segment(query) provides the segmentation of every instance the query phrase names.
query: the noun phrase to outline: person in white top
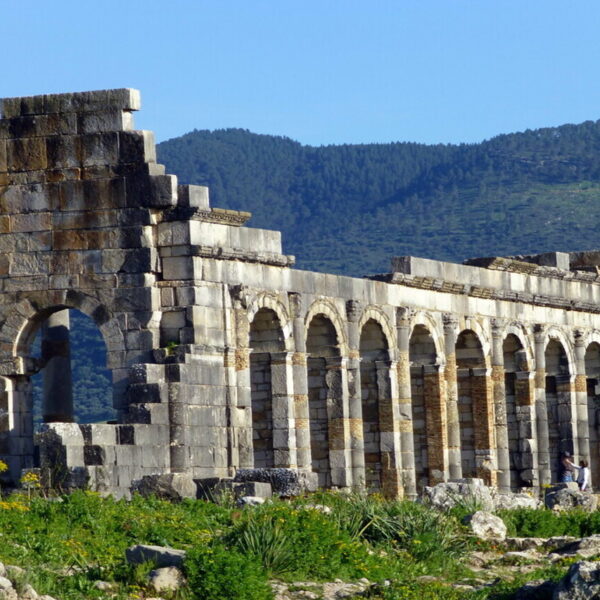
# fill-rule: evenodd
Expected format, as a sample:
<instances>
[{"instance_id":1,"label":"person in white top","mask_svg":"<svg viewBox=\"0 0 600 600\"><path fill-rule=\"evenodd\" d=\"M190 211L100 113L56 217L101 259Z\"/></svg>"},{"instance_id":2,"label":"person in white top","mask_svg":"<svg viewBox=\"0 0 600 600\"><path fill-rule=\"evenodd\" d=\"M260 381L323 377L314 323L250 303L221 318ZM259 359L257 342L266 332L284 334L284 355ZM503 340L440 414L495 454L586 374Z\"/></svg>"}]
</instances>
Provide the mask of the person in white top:
<instances>
[{"instance_id":1,"label":"person in white top","mask_svg":"<svg viewBox=\"0 0 600 600\"><path fill-rule=\"evenodd\" d=\"M588 462L585 460L581 460L579 466L572 464L573 467L578 470L577 482L581 491L589 491L590 485L590 471Z\"/></svg>"}]
</instances>

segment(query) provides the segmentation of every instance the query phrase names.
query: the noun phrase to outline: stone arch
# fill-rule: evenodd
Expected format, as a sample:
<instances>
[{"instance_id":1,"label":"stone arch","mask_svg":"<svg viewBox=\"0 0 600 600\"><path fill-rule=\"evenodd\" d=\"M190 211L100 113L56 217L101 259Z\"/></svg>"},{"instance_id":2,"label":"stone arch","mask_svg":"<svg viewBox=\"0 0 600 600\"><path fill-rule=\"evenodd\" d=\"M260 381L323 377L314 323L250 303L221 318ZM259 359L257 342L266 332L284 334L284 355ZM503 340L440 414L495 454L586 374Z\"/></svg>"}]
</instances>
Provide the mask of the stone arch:
<instances>
[{"instance_id":1,"label":"stone arch","mask_svg":"<svg viewBox=\"0 0 600 600\"><path fill-rule=\"evenodd\" d=\"M341 382L339 380L341 366L340 355L339 332L329 314L315 310L307 324L306 344L310 442L312 466L313 471L317 473L320 487L330 487L334 482L331 463L331 448L336 446L336 437L339 433L338 425L342 416Z\"/></svg>"},{"instance_id":2,"label":"stone arch","mask_svg":"<svg viewBox=\"0 0 600 600\"><path fill-rule=\"evenodd\" d=\"M71 291L67 292L42 291L33 293L16 304L0 327L1 352L0 357L0 369L3 376L0 385L0 396L6 409L6 418L0 426L0 438L11 450L7 458L13 480L17 480L21 469L34 466L33 421L33 410L31 377L43 366L31 358L31 347L36 334L44 322L52 315L68 309L78 310L94 322L102 337L107 350L106 362L109 369L120 363L117 359L125 348L123 335L116 319L104 305L94 298L80 292ZM119 386L115 384L116 377L113 371L113 406L120 406L121 397L125 392L125 385Z\"/></svg>"},{"instance_id":3,"label":"stone arch","mask_svg":"<svg viewBox=\"0 0 600 600\"><path fill-rule=\"evenodd\" d=\"M494 412L491 382L489 375L489 355L485 355L485 348L479 334L473 329L463 329L457 337L456 348L457 377L461 462L463 477L480 476L492 483L491 467L493 463L494 433Z\"/></svg>"},{"instance_id":4,"label":"stone arch","mask_svg":"<svg viewBox=\"0 0 600 600\"><path fill-rule=\"evenodd\" d=\"M475 334L480 345L483 358L483 362L482 367L491 367L491 347L490 336L487 328L484 328L476 318L472 317L465 317L465 325L462 331L469 330Z\"/></svg>"},{"instance_id":5,"label":"stone arch","mask_svg":"<svg viewBox=\"0 0 600 600\"><path fill-rule=\"evenodd\" d=\"M585 354L585 369L587 400L588 431L589 439L589 457L582 457L589 461L592 477L592 482L600 482L600 336L596 333L588 336Z\"/></svg>"},{"instance_id":6,"label":"stone arch","mask_svg":"<svg viewBox=\"0 0 600 600\"><path fill-rule=\"evenodd\" d=\"M414 323L409 341L409 353L414 455L415 459L415 475L417 490L420 494L425 486L437 483L442 479L444 470L443 441L439 428L446 418L443 414L442 393L440 386L440 355L431 331L426 324Z\"/></svg>"},{"instance_id":7,"label":"stone arch","mask_svg":"<svg viewBox=\"0 0 600 600\"><path fill-rule=\"evenodd\" d=\"M25 358L37 331L41 325L52 313L71 308L78 310L92 319L102 334L107 350L107 362L111 353L119 352L125 349L124 337L117 320L106 307L94 298L80 292L55 294L49 292L36 295L35 304L28 299L24 299L16 305L0 328L0 345L5 347L8 343L11 348L9 354L11 358L19 357ZM6 360L9 356L3 352L0 357ZM24 370L13 374L17 375L26 374Z\"/></svg>"},{"instance_id":8,"label":"stone arch","mask_svg":"<svg viewBox=\"0 0 600 600\"><path fill-rule=\"evenodd\" d=\"M517 338L525 355L526 363L524 370L531 371L534 369L534 358L535 354L534 349L534 342L532 336L522 324L518 323L509 323L504 329L502 333L502 338L506 339L510 334Z\"/></svg>"},{"instance_id":9,"label":"stone arch","mask_svg":"<svg viewBox=\"0 0 600 600\"><path fill-rule=\"evenodd\" d=\"M271 468L275 466L275 456L273 440L274 435L272 374L273 354L285 351L285 343L280 321L278 315L272 308L263 307L251 313L252 317L249 329L250 367L250 384L253 442L253 463L256 468Z\"/></svg>"},{"instance_id":10,"label":"stone arch","mask_svg":"<svg viewBox=\"0 0 600 600\"><path fill-rule=\"evenodd\" d=\"M358 322L358 330L361 331L366 323L371 320L377 323L381 328L386 340L390 360L396 356L397 352L397 346L395 340L395 333L388 317L384 311L377 306L369 305L364 309Z\"/></svg>"},{"instance_id":11,"label":"stone arch","mask_svg":"<svg viewBox=\"0 0 600 600\"><path fill-rule=\"evenodd\" d=\"M284 343L284 350L289 351L293 351L292 329L293 329L291 320L287 309L283 303L274 295L266 292L261 292L254 297L250 302L248 306L247 313L248 322L251 323L253 322L257 313L262 309L268 309L272 311L276 314L279 321Z\"/></svg>"},{"instance_id":12,"label":"stone arch","mask_svg":"<svg viewBox=\"0 0 600 600\"><path fill-rule=\"evenodd\" d=\"M359 341L361 396L361 409L364 446L365 480L367 489L373 491L382 490L381 416L379 408L390 401L389 396L390 386L385 383L389 381L390 355L389 340L379 320L372 318L362 321Z\"/></svg>"},{"instance_id":13,"label":"stone arch","mask_svg":"<svg viewBox=\"0 0 600 600\"><path fill-rule=\"evenodd\" d=\"M565 336L557 328L548 333L544 350L546 367L545 388L546 414L548 425L548 446L551 476L553 481L559 481L562 469L560 463L561 453L566 452L573 454L574 448L572 393L572 383L574 362L569 360L567 341Z\"/></svg>"},{"instance_id":14,"label":"stone arch","mask_svg":"<svg viewBox=\"0 0 600 600\"><path fill-rule=\"evenodd\" d=\"M436 364L443 366L446 364L446 359L444 351L444 339L443 335L440 331L439 325L435 318L429 313L422 311L417 311L411 321L411 336L415 327L420 326L424 327L429 333L433 341L437 358Z\"/></svg>"},{"instance_id":15,"label":"stone arch","mask_svg":"<svg viewBox=\"0 0 600 600\"><path fill-rule=\"evenodd\" d=\"M568 373L573 376L576 372L575 366L576 362L573 344L569 336L560 328L553 326L546 331L544 346L546 349L551 340L556 340L562 345L567 359L568 369Z\"/></svg>"},{"instance_id":16,"label":"stone arch","mask_svg":"<svg viewBox=\"0 0 600 600\"><path fill-rule=\"evenodd\" d=\"M332 324L336 333L340 355L344 356L348 356L348 348L347 339L345 333L346 328L340 313L331 301L322 298L314 301L309 307L305 317L305 326L307 338L310 324L314 317L320 314L325 316Z\"/></svg>"}]
</instances>

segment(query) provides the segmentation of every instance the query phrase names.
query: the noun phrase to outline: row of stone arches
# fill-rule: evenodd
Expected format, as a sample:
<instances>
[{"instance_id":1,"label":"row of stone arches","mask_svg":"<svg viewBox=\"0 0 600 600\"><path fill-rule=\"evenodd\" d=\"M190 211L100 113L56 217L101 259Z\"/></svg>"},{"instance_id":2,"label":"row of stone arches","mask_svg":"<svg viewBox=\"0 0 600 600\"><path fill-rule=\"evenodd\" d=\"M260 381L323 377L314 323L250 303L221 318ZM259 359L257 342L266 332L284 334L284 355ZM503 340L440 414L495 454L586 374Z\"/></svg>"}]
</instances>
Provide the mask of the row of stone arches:
<instances>
[{"instance_id":1,"label":"row of stone arches","mask_svg":"<svg viewBox=\"0 0 600 600\"><path fill-rule=\"evenodd\" d=\"M585 370L587 405L585 443L577 429L573 379L575 372L573 353L565 342L566 338L551 331L544 341L544 402L536 401L532 345L520 329L513 326L501 332L501 361L498 369L490 345L481 339L481 328L465 328L456 336L451 350L455 356L449 362L448 344L442 353L439 339L429 322L422 320L411 327L408 344L413 465L416 490L452 476L485 476L485 470L505 470L505 486L513 489L540 484L534 470L547 463L550 479L557 480L560 452L579 450L592 458L594 475L600 480L600 441L596 392L600 378L600 344L592 341L585 349ZM382 439L387 432L382 411L396 399L391 398L395 345L375 314L360 320L357 354L359 361L360 409L349 416L359 420L360 432L352 438L352 467L363 472L363 483L368 489L379 490L385 486L385 463L391 462ZM316 310L305 319L306 351L307 412L311 465L323 487L333 486L331 453L339 441L336 422L345 409L339 405L343 394L333 391L328 375L343 360L341 336L332 317ZM278 314L271 308L263 307L254 312L250 333L254 458L255 466L277 466L273 441L277 434L271 397L269 351L278 353L286 351L285 337ZM502 464L500 446L504 435L506 463ZM456 406L451 403L453 384ZM352 378L348 382L352 397ZM265 456L265 445L270 448Z\"/></svg>"}]
</instances>

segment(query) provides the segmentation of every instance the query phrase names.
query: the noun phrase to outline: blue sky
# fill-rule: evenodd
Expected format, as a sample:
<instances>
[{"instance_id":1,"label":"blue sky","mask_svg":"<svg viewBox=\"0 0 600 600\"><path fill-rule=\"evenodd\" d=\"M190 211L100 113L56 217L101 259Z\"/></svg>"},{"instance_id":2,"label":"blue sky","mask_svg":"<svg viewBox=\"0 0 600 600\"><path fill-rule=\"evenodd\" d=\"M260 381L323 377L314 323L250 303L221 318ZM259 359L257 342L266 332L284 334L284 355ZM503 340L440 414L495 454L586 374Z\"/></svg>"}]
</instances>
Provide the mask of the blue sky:
<instances>
[{"instance_id":1,"label":"blue sky","mask_svg":"<svg viewBox=\"0 0 600 600\"><path fill-rule=\"evenodd\" d=\"M0 97L118 87L136 87L142 90L143 110L136 117L137 127L154 130L159 141L196 129L243 127L259 133L285 135L307 144L413 141L428 143L476 142L498 134L600 118L600 1L528 0L200 0L140 1L0 0L0 38L2 42Z\"/></svg>"}]
</instances>

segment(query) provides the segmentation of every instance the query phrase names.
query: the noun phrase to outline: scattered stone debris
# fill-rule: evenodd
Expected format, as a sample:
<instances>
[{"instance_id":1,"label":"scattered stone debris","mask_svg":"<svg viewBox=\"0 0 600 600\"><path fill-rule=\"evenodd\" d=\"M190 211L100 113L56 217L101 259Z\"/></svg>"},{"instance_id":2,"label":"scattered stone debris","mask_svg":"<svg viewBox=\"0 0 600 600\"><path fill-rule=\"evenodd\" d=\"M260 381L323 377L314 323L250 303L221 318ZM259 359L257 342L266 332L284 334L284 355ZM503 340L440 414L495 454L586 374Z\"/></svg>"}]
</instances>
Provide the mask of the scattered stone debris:
<instances>
[{"instance_id":1,"label":"scattered stone debris","mask_svg":"<svg viewBox=\"0 0 600 600\"><path fill-rule=\"evenodd\" d=\"M482 511L478 511L466 518L466 522L474 535L483 540L498 540L503 541L506 537L507 529L502 519L488 512Z\"/></svg>"},{"instance_id":2,"label":"scattered stone debris","mask_svg":"<svg viewBox=\"0 0 600 600\"><path fill-rule=\"evenodd\" d=\"M182 567L186 555L186 551L166 547L140 544L132 546L126 550L126 559L129 564L141 564L147 562L152 562L157 568L166 567Z\"/></svg>"}]
</instances>

